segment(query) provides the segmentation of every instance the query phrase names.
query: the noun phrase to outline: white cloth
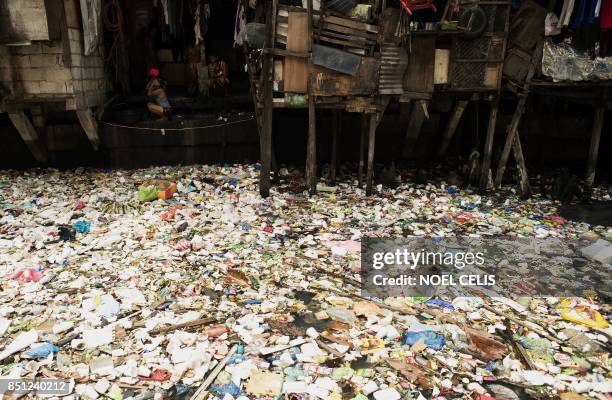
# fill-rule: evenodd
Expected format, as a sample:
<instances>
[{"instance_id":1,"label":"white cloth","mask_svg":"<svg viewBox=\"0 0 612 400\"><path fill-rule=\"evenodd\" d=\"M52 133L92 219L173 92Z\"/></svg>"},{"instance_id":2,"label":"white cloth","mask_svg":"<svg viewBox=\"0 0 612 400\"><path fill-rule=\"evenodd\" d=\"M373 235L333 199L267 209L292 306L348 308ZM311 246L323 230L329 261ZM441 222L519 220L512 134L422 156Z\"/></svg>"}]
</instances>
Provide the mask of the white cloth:
<instances>
[{"instance_id":1,"label":"white cloth","mask_svg":"<svg viewBox=\"0 0 612 400\"><path fill-rule=\"evenodd\" d=\"M568 26L573 12L574 6L574 0L565 0L562 9L561 14L559 17L559 22L557 26L559 27L559 28Z\"/></svg>"},{"instance_id":2,"label":"white cloth","mask_svg":"<svg viewBox=\"0 0 612 400\"><path fill-rule=\"evenodd\" d=\"M243 46L245 27L246 29L246 16L244 12L244 7L242 2L238 2L238 6L236 15L234 33L234 43Z\"/></svg>"}]
</instances>

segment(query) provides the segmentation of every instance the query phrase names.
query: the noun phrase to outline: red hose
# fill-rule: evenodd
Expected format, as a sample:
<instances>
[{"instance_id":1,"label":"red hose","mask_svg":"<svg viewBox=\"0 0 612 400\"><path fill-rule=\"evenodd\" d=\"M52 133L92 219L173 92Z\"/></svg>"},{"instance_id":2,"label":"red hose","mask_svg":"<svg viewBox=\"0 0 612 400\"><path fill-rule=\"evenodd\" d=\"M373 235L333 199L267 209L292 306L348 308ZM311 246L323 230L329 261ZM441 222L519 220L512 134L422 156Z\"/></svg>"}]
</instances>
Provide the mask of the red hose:
<instances>
[{"instance_id":1,"label":"red hose","mask_svg":"<svg viewBox=\"0 0 612 400\"><path fill-rule=\"evenodd\" d=\"M113 43L107 54L106 61L109 62L112 60L114 50L118 42L120 36L123 32L124 17L118 0L110 0L103 6L101 16L104 28L113 34Z\"/></svg>"},{"instance_id":2,"label":"red hose","mask_svg":"<svg viewBox=\"0 0 612 400\"><path fill-rule=\"evenodd\" d=\"M112 32L118 33L123 31L123 24L124 20L123 13L119 4L118 0L111 0L105 4L102 9L102 20L105 28ZM114 11L114 21L112 15Z\"/></svg>"}]
</instances>

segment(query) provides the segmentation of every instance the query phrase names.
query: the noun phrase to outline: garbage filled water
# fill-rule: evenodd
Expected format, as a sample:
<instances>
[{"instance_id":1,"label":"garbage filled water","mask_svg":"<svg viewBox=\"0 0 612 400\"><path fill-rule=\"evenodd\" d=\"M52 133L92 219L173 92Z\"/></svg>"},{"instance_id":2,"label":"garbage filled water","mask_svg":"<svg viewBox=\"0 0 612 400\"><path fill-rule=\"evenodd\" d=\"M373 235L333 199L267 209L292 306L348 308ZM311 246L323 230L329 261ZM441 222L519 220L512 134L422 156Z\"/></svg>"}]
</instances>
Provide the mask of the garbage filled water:
<instances>
[{"instance_id":1,"label":"garbage filled water","mask_svg":"<svg viewBox=\"0 0 612 400\"><path fill-rule=\"evenodd\" d=\"M608 272L612 261L612 228L564 219L558 215L559 204L539 197L523 200L509 188L488 196L441 183L417 184L406 182L391 190L379 186L374 196L368 198L353 179L312 197L301 191L300 171L281 170L281 181L266 200L259 196L257 165L152 168L132 171L56 171L0 172L0 276L0 373L3 377L68 379L72 398L143 399L147 398L392 400L399 399L611 399L612 393L609 352L611 338L609 292L586 291L582 297L459 297L452 299L421 297L366 298L360 292L360 245L362 238L418 236L436 237L497 235L582 241L584 262ZM594 191L599 200L610 202L610 189L601 187Z\"/></svg>"}]
</instances>

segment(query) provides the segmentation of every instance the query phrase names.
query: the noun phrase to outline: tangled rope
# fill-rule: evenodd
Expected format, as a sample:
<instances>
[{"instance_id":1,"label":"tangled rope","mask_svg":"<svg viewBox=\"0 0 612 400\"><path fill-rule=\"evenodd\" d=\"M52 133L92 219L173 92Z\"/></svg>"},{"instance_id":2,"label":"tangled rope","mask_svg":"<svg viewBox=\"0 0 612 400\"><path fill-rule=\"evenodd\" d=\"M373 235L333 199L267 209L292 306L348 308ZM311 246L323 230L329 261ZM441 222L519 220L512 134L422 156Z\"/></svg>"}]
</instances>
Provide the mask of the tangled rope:
<instances>
[{"instance_id":1,"label":"tangled rope","mask_svg":"<svg viewBox=\"0 0 612 400\"><path fill-rule=\"evenodd\" d=\"M124 18L122 10L118 0L110 0L103 6L101 15L104 28L113 34L113 43L108 52L106 59L107 62L111 62L117 45L122 34L123 34Z\"/></svg>"},{"instance_id":2,"label":"tangled rope","mask_svg":"<svg viewBox=\"0 0 612 400\"><path fill-rule=\"evenodd\" d=\"M118 0L111 0L105 4L102 9L102 20L105 28L110 31L116 33L122 32L124 19L122 11Z\"/></svg>"}]
</instances>

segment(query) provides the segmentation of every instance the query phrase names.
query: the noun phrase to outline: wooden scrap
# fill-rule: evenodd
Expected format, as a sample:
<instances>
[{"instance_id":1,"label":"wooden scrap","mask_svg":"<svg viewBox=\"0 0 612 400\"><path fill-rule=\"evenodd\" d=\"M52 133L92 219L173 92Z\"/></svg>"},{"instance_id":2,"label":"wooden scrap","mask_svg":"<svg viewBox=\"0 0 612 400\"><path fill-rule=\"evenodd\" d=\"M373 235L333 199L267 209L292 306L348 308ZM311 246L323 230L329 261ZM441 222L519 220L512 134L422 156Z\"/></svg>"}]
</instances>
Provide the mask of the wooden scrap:
<instances>
[{"instance_id":1,"label":"wooden scrap","mask_svg":"<svg viewBox=\"0 0 612 400\"><path fill-rule=\"evenodd\" d=\"M507 347L504 343L499 341L492 335L486 332L479 331L468 327L463 327L466 333L472 346L472 350L477 354L479 354L490 360L498 360L504 358L507 353Z\"/></svg>"},{"instance_id":2,"label":"wooden scrap","mask_svg":"<svg viewBox=\"0 0 612 400\"><path fill-rule=\"evenodd\" d=\"M164 327L152 329L149 333L152 334L157 334L164 333L180 329L192 328L198 326L210 324L217 321L217 318L207 317L186 322L172 325Z\"/></svg>"},{"instance_id":3,"label":"wooden scrap","mask_svg":"<svg viewBox=\"0 0 612 400\"><path fill-rule=\"evenodd\" d=\"M411 383L415 383L421 388L425 390L431 389L433 386L433 381L427 375L425 371L415 364L411 364L407 359L391 358L386 358L385 361L394 369Z\"/></svg>"},{"instance_id":4,"label":"wooden scrap","mask_svg":"<svg viewBox=\"0 0 612 400\"><path fill-rule=\"evenodd\" d=\"M235 269L229 269L226 275L226 282L231 283L235 283L245 287L250 287L250 283L249 279L246 274L245 275L242 271Z\"/></svg>"},{"instance_id":5,"label":"wooden scrap","mask_svg":"<svg viewBox=\"0 0 612 400\"><path fill-rule=\"evenodd\" d=\"M229 360L237 350L238 346L234 344L227 354L217 365L195 392L191 398L191 400L204 400L208 395L206 389L212 384L214 380L223 369Z\"/></svg>"},{"instance_id":6,"label":"wooden scrap","mask_svg":"<svg viewBox=\"0 0 612 400\"><path fill-rule=\"evenodd\" d=\"M316 339L316 343L323 349L334 356L335 357L343 357L343 354L326 343L319 339Z\"/></svg>"}]
</instances>

